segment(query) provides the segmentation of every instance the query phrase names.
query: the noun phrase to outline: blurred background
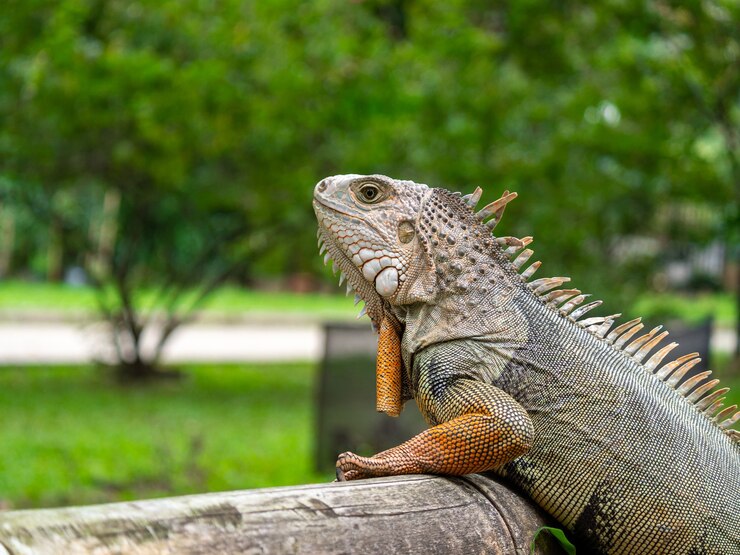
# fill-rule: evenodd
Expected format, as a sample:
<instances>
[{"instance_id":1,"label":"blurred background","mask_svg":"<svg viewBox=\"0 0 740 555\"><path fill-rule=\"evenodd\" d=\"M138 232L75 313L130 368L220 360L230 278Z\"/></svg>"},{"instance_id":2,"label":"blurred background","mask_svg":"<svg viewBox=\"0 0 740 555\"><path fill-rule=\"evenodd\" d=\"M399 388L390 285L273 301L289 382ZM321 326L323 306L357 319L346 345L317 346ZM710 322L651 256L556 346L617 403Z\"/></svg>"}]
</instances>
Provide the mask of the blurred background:
<instances>
[{"instance_id":1,"label":"blurred background","mask_svg":"<svg viewBox=\"0 0 740 555\"><path fill-rule=\"evenodd\" d=\"M0 509L52 506L329 480L333 453L352 447L367 453L399 432L388 420L373 420L373 338L368 321L351 326L356 311L317 254L311 198L314 183L335 173L381 173L468 193L480 185L488 203L506 189L519 192L496 233L534 238L542 275L572 275L574 285L606 301L599 314L619 313L665 324L703 346L704 358L740 400L738 336L740 141L740 4L734 0L666 1L607 0L596 4L527 0L494 3L471 0L259 0L4 0L0 22ZM334 345L356 345L337 367ZM361 431L335 430L327 422L333 418Z\"/></svg>"}]
</instances>

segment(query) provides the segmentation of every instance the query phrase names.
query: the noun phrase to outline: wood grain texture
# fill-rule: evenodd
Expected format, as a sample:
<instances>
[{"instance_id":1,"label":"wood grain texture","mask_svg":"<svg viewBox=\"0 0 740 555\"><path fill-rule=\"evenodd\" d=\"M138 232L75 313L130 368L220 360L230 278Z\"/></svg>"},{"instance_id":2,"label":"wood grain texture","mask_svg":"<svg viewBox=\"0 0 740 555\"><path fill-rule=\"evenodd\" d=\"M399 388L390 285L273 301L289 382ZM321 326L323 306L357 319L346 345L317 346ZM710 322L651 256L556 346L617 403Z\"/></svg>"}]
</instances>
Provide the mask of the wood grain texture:
<instances>
[{"instance_id":1,"label":"wood grain texture","mask_svg":"<svg viewBox=\"0 0 740 555\"><path fill-rule=\"evenodd\" d=\"M414 475L349 482L218 493L104 505L0 513L0 555L8 555L45 554L176 554L285 553L298 554L331 553L400 553L419 554L466 553L525 554L536 529L549 522L528 500L491 478L479 475L453 478ZM535 553L557 553L552 544L542 544Z\"/></svg>"}]
</instances>

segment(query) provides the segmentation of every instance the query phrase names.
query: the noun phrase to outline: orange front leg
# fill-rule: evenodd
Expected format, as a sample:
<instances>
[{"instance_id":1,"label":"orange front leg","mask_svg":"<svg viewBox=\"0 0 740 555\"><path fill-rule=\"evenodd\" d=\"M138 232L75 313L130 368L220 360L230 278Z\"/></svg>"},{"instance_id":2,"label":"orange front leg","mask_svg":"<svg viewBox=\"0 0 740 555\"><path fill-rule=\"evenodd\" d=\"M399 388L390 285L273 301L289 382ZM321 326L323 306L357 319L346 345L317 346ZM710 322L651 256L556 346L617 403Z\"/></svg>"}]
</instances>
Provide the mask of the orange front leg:
<instances>
[{"instance_id":1,"label":"orange front leg","mask_svg":"<svg viewBox=\"0 0 740 555\"><path fill-rule=\"evenodd\" d=\"M533 429L531 421L522 407L506 393L488 384L471 380L461 379L453 383L446 392L442 401L421 397L420 408L437 421L443 421L400 445L368 458L349 453L340 454L337 463L337 476L340 481L379 476L420 473L460 475L490 470L526 453L532 443Z\"/></svg>"}]
</instances>

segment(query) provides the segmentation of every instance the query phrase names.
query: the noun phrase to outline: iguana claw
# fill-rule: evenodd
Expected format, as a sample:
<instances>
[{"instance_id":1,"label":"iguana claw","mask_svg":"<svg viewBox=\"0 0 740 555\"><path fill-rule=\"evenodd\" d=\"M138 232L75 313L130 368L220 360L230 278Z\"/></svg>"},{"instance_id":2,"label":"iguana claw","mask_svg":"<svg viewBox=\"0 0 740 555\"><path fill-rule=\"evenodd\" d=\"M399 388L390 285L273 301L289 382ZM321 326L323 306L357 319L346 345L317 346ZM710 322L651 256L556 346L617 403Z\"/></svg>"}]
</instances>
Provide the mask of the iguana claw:
<instances>
[{"instance_id":1,"label":"iguana claw","mask_svg":"<svg viewBox=\"0 0 740 555\"><path fill-rule=\"evenodd\" d=\"M350 452L346 452L339 455L336 465L336 475L338 481L347 481L384 475L388 474L379 468L373 471L372 467L379 466L379 461L376 461L371 458L362 457Z\"/></svg>"}]
</instances>

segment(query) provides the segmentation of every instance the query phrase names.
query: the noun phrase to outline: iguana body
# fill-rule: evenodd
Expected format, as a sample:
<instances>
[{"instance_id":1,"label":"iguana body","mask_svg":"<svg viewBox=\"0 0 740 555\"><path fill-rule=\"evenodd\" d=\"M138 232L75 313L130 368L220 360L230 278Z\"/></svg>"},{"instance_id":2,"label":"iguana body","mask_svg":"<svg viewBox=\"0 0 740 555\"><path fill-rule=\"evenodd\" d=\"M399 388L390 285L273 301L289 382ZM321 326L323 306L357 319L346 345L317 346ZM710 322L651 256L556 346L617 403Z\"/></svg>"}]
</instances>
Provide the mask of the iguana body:
<instances>
[{"instance_id":1,"label":"iguana body","mask_svg":"<svg viewBox=\"0 0 740 555\"><path fill-rule=\"evenodd\" d=\"M682 382L681 378L698 360L695 354L665 363L674 344L660 345L666 334L657 329L641 336L639 320L616 326L615 317L581 318L599 302L583 305L580 290L560 288L567 278L530 279L540 263L520 271L531 250L515 256L529 241L490 235L512 193L476 213L471 209L480 197L480 189L467 197L415 183L378 176L343 175L325 179L317 185L314 196L321 243L361 299L380 333L378 378L379 408L396 415L402 402L413 397L431 427L405 443L368 459L346 452L337 460L338 473L348 479L411 473L462 474L492 470L514 482L588 547L603 553L740 553L740 443L732 426L740 416L733 407L721 410L723 390L704 373Z\"/></svg>"}]
</instances>

